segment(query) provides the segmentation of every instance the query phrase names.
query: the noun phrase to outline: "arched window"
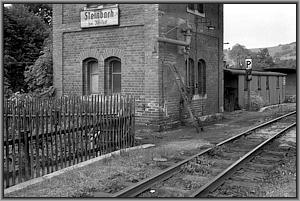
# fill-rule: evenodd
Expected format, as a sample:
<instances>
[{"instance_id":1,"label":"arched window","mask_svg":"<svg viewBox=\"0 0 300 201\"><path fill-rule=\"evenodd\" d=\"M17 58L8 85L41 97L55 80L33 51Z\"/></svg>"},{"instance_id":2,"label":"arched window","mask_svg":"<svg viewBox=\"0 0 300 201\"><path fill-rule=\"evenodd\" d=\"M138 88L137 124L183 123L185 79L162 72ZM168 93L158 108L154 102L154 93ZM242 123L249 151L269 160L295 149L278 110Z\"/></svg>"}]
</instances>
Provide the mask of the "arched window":
<instances>
[{"instance_id":1,"label":"arched window","mask_svg":"<svg viewBox=\"0 0 300 201\"><path fill-rule=\"evenodd\" d=\"M86 95L99 93L99 77L98 62L97 60L93 58L88 58L90 59L86 59L83 63L84 64L83 75L83 80L84 94L86 94Z\"/></svg>"},{"instance_id":2,"label":"arched window","mask_svg":"<svg viewBox=\"0 0 300 201\"><path fill-rule=\"evenodd\" d=\"M117 93L121 93L121 61L119 58L115 57L110 57L105 60L105 92L106 94Z\"/></svg>"},{"instance_id":3,"label":"arched window","mask_svg":"<svg viewBox=\"0 0 300 201\"><path fill-rule=\"evenodd\" d=\"M204 96L206 93L206 64L204 60L202 59L201 58L198 62L198 91L199 95L200 95Z\"/></svg>"},{"instance_id":4,"label":"arched window","mask_svg":"<svg viewBox=\"0 0 300 201\"><path fill-rule=\"evenodd\" d=\"M195 71L194 66L194 60L191 58L189 58L188 60L189 62L187 66L186 64L186 82L187 86L189 89L190 94L195 94L195 76L194 69ZM186 63L187 65L187 62Z\"/></svg>"}]
</instances>

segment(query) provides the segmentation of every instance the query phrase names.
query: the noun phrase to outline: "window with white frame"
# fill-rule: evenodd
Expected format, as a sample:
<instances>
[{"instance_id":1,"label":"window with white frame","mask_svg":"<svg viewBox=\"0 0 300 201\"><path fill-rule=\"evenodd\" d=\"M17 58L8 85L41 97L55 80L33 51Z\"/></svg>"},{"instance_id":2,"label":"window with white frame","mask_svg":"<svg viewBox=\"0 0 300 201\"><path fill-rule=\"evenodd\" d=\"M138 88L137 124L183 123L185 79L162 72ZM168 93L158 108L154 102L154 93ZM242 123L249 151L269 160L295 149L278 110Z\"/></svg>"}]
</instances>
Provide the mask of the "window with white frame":
<instances>
[{"instance_id":1,"label":"window with white frame","mask_svg":"<svg viewBox=\"0 0 300 201\"><path fill-rule=\"evenodd\" d=\"M206 95L206 64L204 60L202 59L201 58L198 62L198 67L197 65L195 69L194 61L192 58L190 58L188 60L188 66L186 61L186 84L190 95L197 95L197 94L203 97Z\"/></svg>"},{"instance_id":2,"label":"window with white frame","mask_svg":"<svg viewBox=\"0 0 300 201\"><path fill-rule=\"evenodd\" d=\"M121 93L121 60L117 57L110 57L105 60L105 78L104 76L105 82L105 92L106 94L117 93Z\"/></svg>"},{"instance_id":3,"label":"window with white frame","mask_svg":"<svg viewBox=\"0 0 300 201\"><path fill-rule=\"evenodd\" d=\"M205 17L205 8L203 3L201 3L195 4L191 3L187 5L187 12L198 15L204 17Z\"/></svg>"},{"instance_id":4,"label":"window with white frame","mask_svg":"<svg viewBox=\"0 0 300 201\"><path fill-rule=\"evenodd\" d=\"M99 93L99 73L98 64L98 60L93 58L87 58L83 63L83 85L84 89L83 90L85 95L95 94Z\"/></svg>"}]
</instances>

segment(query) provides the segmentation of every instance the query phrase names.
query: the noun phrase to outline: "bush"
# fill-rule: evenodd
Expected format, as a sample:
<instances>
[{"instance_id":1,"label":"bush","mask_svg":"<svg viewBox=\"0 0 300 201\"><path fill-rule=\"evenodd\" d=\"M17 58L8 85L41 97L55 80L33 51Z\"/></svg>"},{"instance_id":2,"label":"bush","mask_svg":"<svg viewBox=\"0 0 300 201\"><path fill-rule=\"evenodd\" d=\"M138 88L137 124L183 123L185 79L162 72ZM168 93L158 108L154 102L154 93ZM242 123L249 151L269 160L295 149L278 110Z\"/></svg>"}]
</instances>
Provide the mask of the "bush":
<instances>
[{"instance_id":1,"label":"bush","mask_svg":"<svg viewBox=\"0 0 300 201\"><path fill-rule=\"evenodd\" d=\"M285 101L283 102L288 103L296 103L296 95L289 95L291 96L286 96Z\"/></svg>"},{"instance_id":2,"label":"bush","mask_svg":"<svg viewBox=\"0 0 300 201\"><path fill-rule=\"evenodd\" d=\"M251 91L250 94L251 110L254 111L258 111L261 107L265 106L265 102L261 96L257 93L255 91Z\"/></svg>"}]
</instances>

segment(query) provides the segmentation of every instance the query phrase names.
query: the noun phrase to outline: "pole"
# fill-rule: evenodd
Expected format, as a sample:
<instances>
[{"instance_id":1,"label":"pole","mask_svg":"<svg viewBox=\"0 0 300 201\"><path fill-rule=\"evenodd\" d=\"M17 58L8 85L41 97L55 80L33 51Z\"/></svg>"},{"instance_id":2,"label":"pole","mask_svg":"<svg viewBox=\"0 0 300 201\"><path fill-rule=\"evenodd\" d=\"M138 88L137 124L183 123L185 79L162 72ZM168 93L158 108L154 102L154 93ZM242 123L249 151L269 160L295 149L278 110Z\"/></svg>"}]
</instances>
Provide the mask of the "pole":
<instances>
[{"instance_id":1,"label":"pole","mask_svg":"<svg viewBox=\"0 0 300 201\"><path fill-rule=\"evenodd\" d=\"M247 94L248 98L247 96L247 110L250 111L251 106L250 105L251 103L250 98L251 100L250 95L250 81L251 80L247 79L247 90L248 88Z\"/></svg>"},{"instance_id":2,"label":"pole","mask_svg":"<svg viewBox=\"0 0 300 201\"><path fill-rule=\"evenodd\" d=\"M247 110L249 111L251 108L251 100L250 100L251 98L250 89L251 91L250 86L250 82L252 79L252 59L245 59L246 68L245 77L247 81L247 97L248 95L247 100Z\"/></svg>"}]
</instances>

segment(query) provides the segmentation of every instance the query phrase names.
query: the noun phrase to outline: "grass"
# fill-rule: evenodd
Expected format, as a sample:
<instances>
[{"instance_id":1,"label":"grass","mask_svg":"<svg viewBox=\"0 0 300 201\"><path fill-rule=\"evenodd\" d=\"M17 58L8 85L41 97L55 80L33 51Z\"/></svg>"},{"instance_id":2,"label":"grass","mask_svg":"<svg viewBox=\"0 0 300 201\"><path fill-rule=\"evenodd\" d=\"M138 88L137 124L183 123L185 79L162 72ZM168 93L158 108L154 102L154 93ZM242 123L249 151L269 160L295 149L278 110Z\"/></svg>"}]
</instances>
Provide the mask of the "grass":
<instances>
[{"instance_id":1,"label":"grass","mask_svg":"<svg viewBox=\"0 0 300 201\"><path fill-rule=\"evenodd\" d=\"M143 149L127 151L121 151L119 156L115 154L108 158L104 158L103 160L96 162L84 167L78 168L39 183L9 194L5 195L5 197L88 197L92 196L93 192L99 192L114 193L126 187L129 182L135 183L152 175L160 171L161 171L161 163L154 162L152 158L159 157L170 159L174 157L178 157L182 151L187 151L199 148L206 143L192 141L188 141L172 144L174 143L166 143L165 146Z\"/></svg>"},{"instance_id":2,"label":"grass","mask_svg":"<svg viewBox=\"0 0 300 201\"><path fill-rule=\"evenodd\" d=\"M214 162L209 159L209 158L205 156L201 156L186 164L182 167L182 171L191 174L195 174L199 175L204 176L211 174L212 171L211 168L214 164Z\"/></svg>"}]
</instances>

